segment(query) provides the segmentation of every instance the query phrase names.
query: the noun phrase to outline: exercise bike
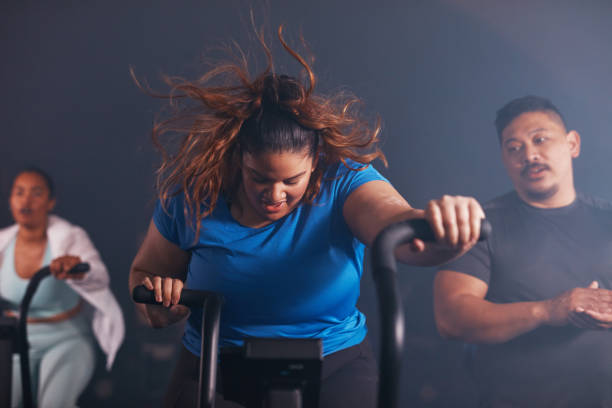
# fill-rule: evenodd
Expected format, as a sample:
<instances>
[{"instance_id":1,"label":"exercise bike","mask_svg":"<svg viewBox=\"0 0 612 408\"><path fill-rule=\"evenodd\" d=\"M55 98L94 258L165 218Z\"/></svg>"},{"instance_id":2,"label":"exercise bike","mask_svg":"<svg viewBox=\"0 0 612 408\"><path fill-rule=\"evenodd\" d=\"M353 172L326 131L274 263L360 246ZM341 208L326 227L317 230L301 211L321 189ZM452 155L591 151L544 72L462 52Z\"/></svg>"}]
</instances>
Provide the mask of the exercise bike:
<instances>
[{"instance_id":1,"label":"exercise bike","mask_svg":"<svg viewBox=\"0 0 612 408\"><path fill-rule=\"evenodd\" d=\"M7 407L11 405L13 353L18 353L20 357L21 376L24 408L34 408L31 383L29 356L29 345L27 339L27 317L32 299L42 280L51 274L50 267L46 266L37 271L30 279L20 305L19 312L19 317L11 317L0 314L0 407ZM70 274L81 274L89 271L89 263L80 263L67 272Z\"/></svg>"},{"instance_id":2,"label":"exercise bike","mask_svg":"<svg viewBox=\"0 0 612 408\"><path fill-rule=\"evenodd\" d=\"M199 388L197 407L214 408L217 373L217 361L220 354L224 398L244 404L248 408L317 408L320 377L323 358L320 339L246 339L244 345L240 350L218 351L219 324L223 297L220 293L184 289L179 303L191 307L203 307ZM372 272L376 287L381 323L381 337L377 407L382 408L397 408L399 404L399 383L404 345L405 317L396 275L397 266L394 251L400 245L417 238L427 241L436 240L427 220L413 219L390 225L378 234L371 249ZM141 285L133 290L133 300L139 303L156 304L153 293ZM491 230L490 224L483 219L479 240L486 239Z\"/></svg>"}]
</instances>

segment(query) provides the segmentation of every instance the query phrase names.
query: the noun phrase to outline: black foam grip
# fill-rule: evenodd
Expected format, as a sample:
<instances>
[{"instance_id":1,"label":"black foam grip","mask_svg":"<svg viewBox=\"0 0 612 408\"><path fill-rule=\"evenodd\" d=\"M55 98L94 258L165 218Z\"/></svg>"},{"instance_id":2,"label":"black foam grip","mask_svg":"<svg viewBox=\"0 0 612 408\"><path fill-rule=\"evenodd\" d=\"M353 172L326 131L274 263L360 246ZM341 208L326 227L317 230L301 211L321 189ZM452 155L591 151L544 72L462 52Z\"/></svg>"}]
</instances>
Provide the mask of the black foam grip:
<instances>
[{"instance_id":1,"label":"black foam grip","mask_svg":"<svg viewBox=\"0 0 612 408\"><path fill-rule=\"evenodd\" d=\"M72 268L66 273L71 274L76 274L85 273L89 271L90 267L89 263L79 263Z\"/></svg>"},{"instance_id":2,"label":"black foam grip","mask_svg":"<svg viewBox=\"0 0 612 408\"><path fill-rule=\"evenodd\" d=\"M492 226L490 222L486 219L482 219L481 222L481 226L479 238L479 242L487 239L491 236L492 232Z\"/></svg>"},{"instance_id":3,"label":"black foam grip","mask_svg":"<svg viewBox=\"0 0 612 408\"><path fill-rule=\"evenodd\" d=\"M410 235L410 239L418 238L424 241L435 241L435 236L433 231L429 223L426 219L411 219L404 222L412 229L412 233ZM480 230L479 241L486 240L491 233L492 229L491 225L488 220L482 218L481 222L481 226Z\"/></svg>"},{"instance_id":4,"label":"black foam grip","mask_svg":"<svg viewBox=\"0 0 612 408\"><path fill-rule=\"evenodd\" d=\"M198 290L182 289L179 304L187 306L201 306L207 298L212 296L219 297L219 295L213 292L203 291ZM132 293L132 298L136 303L151 304L158 305L162 303L156 301L152 290L148 290L143 284L135 287Z\"/></svg>"},{"instance_id":5,"label":"black foam grip","mask_svg":"<svg viewBox=\"0 0 612 408\"><path fill-rule=\"evenodd\" d=\"M132 298L136 303L151 304L161 304L155 300L153 291L147 289L144 285L139 285L141 286L136 286L133 290L132 294Z\"/></svg>"}]
</instances>

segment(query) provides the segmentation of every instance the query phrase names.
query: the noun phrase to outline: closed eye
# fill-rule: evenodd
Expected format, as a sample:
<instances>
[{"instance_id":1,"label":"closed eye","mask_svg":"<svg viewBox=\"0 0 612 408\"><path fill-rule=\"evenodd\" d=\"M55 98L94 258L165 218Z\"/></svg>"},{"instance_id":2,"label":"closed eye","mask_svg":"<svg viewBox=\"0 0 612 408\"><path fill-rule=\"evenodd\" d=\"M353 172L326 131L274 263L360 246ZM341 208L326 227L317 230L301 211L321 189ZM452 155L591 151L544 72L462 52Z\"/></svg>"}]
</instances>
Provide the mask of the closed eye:
<instances>
[{"instance_id":1,"label":"closed eye","mask_svg":"<svg viewBox=\"0 0 612 408\"><path fill-rule=\"evenodd\" d=\"M251 179L254 183L261 184L274 183L275 181L263 176L254 170L249 168L250 172ZM289 178L283 180L282 182L287 185L294 185L300 182L301 178L307 173L304 171Z\"/></svg>"},{"instance_id":2,"label":"closed eye","mask_svg":"<svg viewBox=\"0 0 612 408\"><path fill-rule=\"evenodd\" d=\"M297 184L300 180L301 175L299 176L284 180L284 184L289 185L293 185Z\"/></svg>"}]
</instances>

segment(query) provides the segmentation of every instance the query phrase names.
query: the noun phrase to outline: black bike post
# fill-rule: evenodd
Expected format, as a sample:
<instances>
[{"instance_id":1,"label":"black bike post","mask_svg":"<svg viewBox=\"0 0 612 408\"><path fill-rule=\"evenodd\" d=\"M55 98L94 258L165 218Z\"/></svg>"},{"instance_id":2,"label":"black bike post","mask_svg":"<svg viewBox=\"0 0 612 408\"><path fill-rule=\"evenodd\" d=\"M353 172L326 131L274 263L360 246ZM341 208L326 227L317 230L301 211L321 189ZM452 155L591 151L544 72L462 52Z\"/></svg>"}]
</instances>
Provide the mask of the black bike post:
<instances>
[{"instance_id":1,"label":"black bike post","mask_svg":"<svg viewBox=\"0 0 612 408\"><path fill-rule=\"evenodd\" d=\"M399 404L399 387L404 345L405 323L404 311L396 276L397 267L394 252L397 247L416 238L426 241L435 241L435 236L428 222L423 219L413 219L389 225L378 234L373 244L371 257L372 265L372 272L378 296L381 325L381 350L379 370L380 374L378 393L378 408L397 408ZM482 220L479 240L483 240L490 234L491 226L486 220Z\"/></svg>"},{"instance_id":2,"label":"black bike post","mask_svg":"<svg viewBox=\"0 0 612 408\"><path fill-rule=\"evenodd\" d=\"M27 338L27 317L32 299L41 281L51 274L49 266L45 266L38 271L30 279L20 305L18 325L18 340L17 345L19 352L22 384L23 404L24 408L34 408L31 385L30 367L29 358L29 346ZM85 263L79 263L67 273L72 274L83 273L89 271L89 264Z\"/></svg>"},{"instance_id":3,"label":"black bike post","mask_svg":"<svg viewBox=\"0 0 612 408\"><path fill-rule=\"evenodd\" d=\"M396 263L393 251L398 245L411 239L412 229L403 224L394 224L384 229L376 238L372 248L373 276L380 305L379 314L381 321L381 338L380 353L378 403L378 408L396 408L398 404L399 384L404 343L405 323L404 311L396 275Z\"/></svg>"},{"instance_id":4,"label":"black bike post","mask_svg":"<svg viewBox=\"0 0 612 408\"><path fill-rule=\"evenodd\" d=\"M199 385L197 401L197 407L214 408L216 388L216 379L219 333L221 306L224 300L223 296L215 292L184 289L181 293L179 304L191 307L202 307L202 320L201 333L202 339L200 357L200 368ZM154 292L149 290L145 286L141 285L134 288L132 295L133 300L138 303L161 305L161 303L156 301L154 297Z\"/></svg>"},{"instance_id":5,"label":"black bike post","mask_svg":"<svg viewBox=\"0 0 612 408\"><path fill-rule=\"evenodd\" d=\"M222 300L222 296L215 294L211 294L205 299L203 304L201 336L201 350L200 363L199 390L197 407L214 408L215 400L218 345L219 336L220 316Z\"/></svg>"},{"instance_id":6,"label":"black bike post","mask_svg":"<svg viewBox=\"0 0 612 408\"><path fill-rule=\"evenodd\" d=\"M0 314L0 407L9 407L11 404L13 355L17 348L17 335L18 319L15 317L11 317Z\"/></svg>"},{"instance_id":7,"label":"black bike post","mask_svg":"<svg viewBox=\"0 0 612 408\"><path fill-rule=\"evenodd\" d=\"M27 339L27 317L31 301L41 281L51 274L49 267L47 266L35 273L30 280L27 286L26 291L20 305L18 329L19 337L18 346L20 357L20 361L23 401L24 408L34 408L31 386L29 358L29 345Z\"/></svg>"}]
</instances>

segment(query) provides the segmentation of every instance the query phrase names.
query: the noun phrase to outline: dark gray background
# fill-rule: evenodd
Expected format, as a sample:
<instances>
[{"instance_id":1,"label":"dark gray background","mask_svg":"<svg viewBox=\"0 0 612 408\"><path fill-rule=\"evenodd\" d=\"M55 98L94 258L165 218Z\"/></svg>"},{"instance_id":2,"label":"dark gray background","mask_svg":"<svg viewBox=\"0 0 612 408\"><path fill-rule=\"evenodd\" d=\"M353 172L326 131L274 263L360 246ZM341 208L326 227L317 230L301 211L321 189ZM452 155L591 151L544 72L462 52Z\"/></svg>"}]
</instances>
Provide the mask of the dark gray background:
<instances>
[{"instance_id":1,"label":"dark gray background","mask_svg":"<svg viewBox=\"0 0 612 408\"><path fill-rule=\"evenodd\" d=\"M148 136L154 115L163 105L140 92L129 78L129 66L161 90L160 73L194 76L201 72L201 57L221 41L235 39L258 58L262 56L247 21L251 5L259 23L273 28L285 22L288 41L297 46L301 30L317 58L314 66L322 92L345 87L363 99L368 116L382 115L384 148L391 166L383 171L412 205L422 207L429 200L445 193L473 195L483 202L511 188L500 162L493 122L495 111L510 99L530 93L550 97L565 114L569 124L583 135L583 152L575 164L578 189L612 199L611 171L612 87L612 3L608 1L478 1L474 0L392 1L225 1L6 1L0 5L0 200L6 204L12 174L23 165L36 164L48 170L58 183L58 213L88 230L111 272L113 289L124 309L128 334L112 374L104 372L101 361L95 377L82 399L83 406L152 406L163 390L181 328L154 331L143 326L137 319L127 293L127 271L151 216L153 197L153 172L158 159ZM406 306L409 332L404 373L402 402L414 406L470 406L474 394L461 364L461 344L441 340L434 330L431 306L432 271L403 268L401 280ZM365 273L361 306L368 315L373 344L377 345L377 315L370 274ZM299 68L278 51L279 69L295 74ZM5 204L0 210L0 227L12 222Z\"/></svg>"}]
</instances>

